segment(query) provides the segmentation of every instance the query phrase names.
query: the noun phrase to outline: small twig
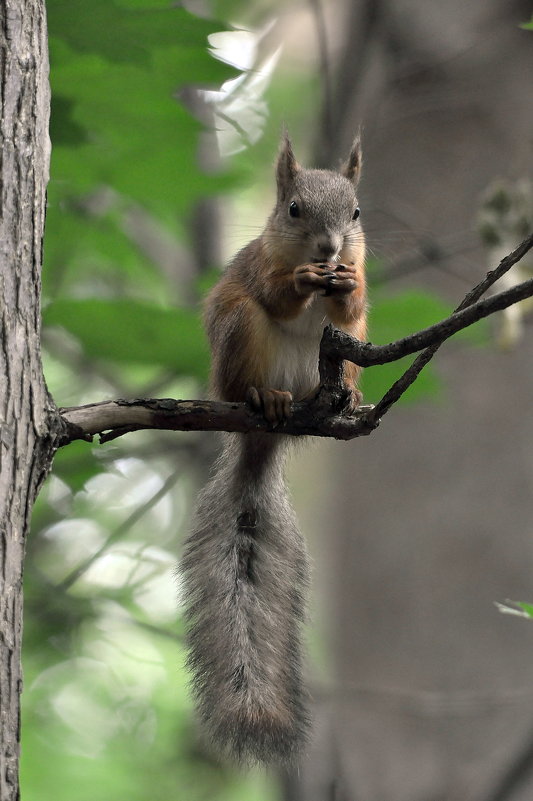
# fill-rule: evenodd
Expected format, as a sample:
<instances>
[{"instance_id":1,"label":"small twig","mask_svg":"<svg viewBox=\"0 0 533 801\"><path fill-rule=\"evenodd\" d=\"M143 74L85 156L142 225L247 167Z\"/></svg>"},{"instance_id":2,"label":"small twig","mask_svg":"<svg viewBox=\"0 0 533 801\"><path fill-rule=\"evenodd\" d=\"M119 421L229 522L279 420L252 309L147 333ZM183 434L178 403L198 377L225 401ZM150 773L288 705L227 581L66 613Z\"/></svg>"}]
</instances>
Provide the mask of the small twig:
<instances>
[{"instance_id":1,"label":"small twig","mask_svg":"<svg viewBox=\"0 0 533 801\"><path fill-rule=\"evenodd\" d=\"M128 433L144 429L145 427L141 425L124 425L107 432L99 433L100 444L104 444L120 437Z\"/></svg>"},{"instance_id":2,"label":"small twig","mask_svg":"<svg viewBox=\"0 0 533 801\"><path fill-rule=\"evenodd\" d=\"M173 641L174 642L183 643L183 637L178 633L172 630L168 629L134 618L133 617L132 623L138 627L143 629L151 633Z\"/></svg>"}]
</instances>

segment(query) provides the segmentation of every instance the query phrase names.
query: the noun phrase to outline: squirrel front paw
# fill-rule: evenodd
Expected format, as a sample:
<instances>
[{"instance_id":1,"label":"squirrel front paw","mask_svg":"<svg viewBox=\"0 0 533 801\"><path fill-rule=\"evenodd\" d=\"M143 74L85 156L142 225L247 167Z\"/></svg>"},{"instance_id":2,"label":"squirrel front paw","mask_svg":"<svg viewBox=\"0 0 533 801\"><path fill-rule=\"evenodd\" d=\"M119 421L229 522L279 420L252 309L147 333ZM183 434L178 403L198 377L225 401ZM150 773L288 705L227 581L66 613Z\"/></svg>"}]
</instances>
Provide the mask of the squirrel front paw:
<instances>
[{"instance_id":1,"label":"squirrel front paw","mask_svg":"<svg viewBox=\"0 0 533 801\"><path fill-rule=\"evenodd\" d=\"M297 267L294 272L294 282L296 290L300 295L309 296L314 292L322 290L324 296L349 294L357 288L358 284L355 268L340 264L323 263L325 264L308 264Z\"/></svg>"},{"instance_id":2,"label":"squirrel front paw","mask_svg":"<svg viewBox=\"0 0 533 801\"><path fill-rule=\"evenodd\" d=\"M266 420L274 426L291 416L291 412L292 393L288 391L250 387L247 393L246 400L253 410L257 412L262 412Z\"/></svg>"},{"instance_id":3,"label":"squirrel front paw","mask_svg":"<svg viewBox=\"0 0 533 801\"><path fill-rule=\"evenodd\" d=\"M333 274L330 278L324 293L325 296L338 295L345 295L350 293L358 287L358 281L356 271L352 266L347 266L343 264L338 264Z\"/></svg>"}]
</instances>

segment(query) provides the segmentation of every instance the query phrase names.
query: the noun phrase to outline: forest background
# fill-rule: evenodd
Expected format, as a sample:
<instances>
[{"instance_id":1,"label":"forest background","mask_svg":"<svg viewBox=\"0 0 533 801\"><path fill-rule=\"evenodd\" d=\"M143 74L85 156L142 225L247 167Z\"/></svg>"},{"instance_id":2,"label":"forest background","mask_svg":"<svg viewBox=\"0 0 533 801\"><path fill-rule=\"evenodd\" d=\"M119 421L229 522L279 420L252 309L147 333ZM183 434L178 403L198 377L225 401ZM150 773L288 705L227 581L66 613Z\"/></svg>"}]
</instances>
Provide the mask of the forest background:
<instances>
[{"instance_id":1,"label":"forest background","mask_svg":"<svg viewBox=\"0 0 533 801\"><path fill-rule=\"evenodd\" d=\"M258 770L243 776L217 763L199 740L187 689L175 565L197 492L217 449L213 434L140 432L104 446L75 443L61 450L35 509L26 562L22 787L25 799L276 799L387 799L526 799L531 791L533 699L531 630L496 612L493 601L531 598L531 501L533 486L530 415L532 346L527 317L519 318L511 349L502 350L502 327L481 326L451 344L376 434L349 444L320 443L295 457L290 473L296 507L314 556L314 598L309 640L316 734L306 762L279 780ZM533 106L527 101L533 56L532 34L519 28L532 12L526 2L427 3L408 2L300 3L222 2L167 10L164 2L48 0L52 96L52 162L48 196L43 281L45 372L51 394L62 407L117 397L205 397L209 355L198 315L201 297L231 254L259 232L274 199L272 167L282 123L288 124L302 163L335 166L362 122L365 170L359 197L370 248L371 340L384 343L440 320L497 259L497 247L484 251L478 229L483 198L497 179L505 179L533 217L525 179L531 176ZM403 367L396 365L366 370L363 389L367 403L377 399ZM512 228L502 247L511 250L520 238Z\"/></svg>"}]
</instances>

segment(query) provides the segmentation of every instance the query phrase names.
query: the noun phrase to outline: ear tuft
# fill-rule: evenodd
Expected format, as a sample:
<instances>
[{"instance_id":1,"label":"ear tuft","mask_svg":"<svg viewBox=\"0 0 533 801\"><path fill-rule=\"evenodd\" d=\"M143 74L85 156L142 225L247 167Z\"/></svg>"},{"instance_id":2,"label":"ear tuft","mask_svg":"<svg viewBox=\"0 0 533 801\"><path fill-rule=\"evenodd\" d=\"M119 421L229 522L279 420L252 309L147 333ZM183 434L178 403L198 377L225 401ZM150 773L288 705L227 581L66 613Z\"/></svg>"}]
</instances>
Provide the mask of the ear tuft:
<instances>
[{"instance_id":1,"label":"ear tuft","mask_svg":"<svg viewBox=\"0 0 533 801\"><path fill-rule=\"evenodd\" d=\"M341 168L341 174L348 178L356 187L360 178L362 163L362 155L360 131L359 131L354 139L350 153L348 158Z\"/></svg>"},{"instance_id":2,"label":"ear tuft","mask_svg":"<svg viewBox=\"0 0 533 801\"><path fill-rule=\"evenodd\" d=\"M282 135L276 169L276 176L278 188L278 193L281 198L285 198L290 191L290 187L296 175L302 169L295 158L290 139L286 128Z\"/></svg>"}]
</instances>

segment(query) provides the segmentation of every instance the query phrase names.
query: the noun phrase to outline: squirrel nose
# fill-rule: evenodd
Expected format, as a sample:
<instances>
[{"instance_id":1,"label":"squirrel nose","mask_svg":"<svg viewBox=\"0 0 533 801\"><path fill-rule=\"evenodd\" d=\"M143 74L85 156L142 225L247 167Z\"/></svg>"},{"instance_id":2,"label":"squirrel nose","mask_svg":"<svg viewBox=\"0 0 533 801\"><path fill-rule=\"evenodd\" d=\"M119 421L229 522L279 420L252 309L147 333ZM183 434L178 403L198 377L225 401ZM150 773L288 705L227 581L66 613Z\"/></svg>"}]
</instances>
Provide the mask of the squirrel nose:
<instances>
[{"instance_id":1,"label":"squirrel nose","mask_svg":"<svg viewBox=\"0 0 533 801\"><path fill-rule=\"evenodd\" d=\"M317 238L317 250L320 254L321 258L324 258L326 261L335 257L338 253L340 249L340 243L337 237L330 235L322 235Z\"/></svg>"}]
</instances>

